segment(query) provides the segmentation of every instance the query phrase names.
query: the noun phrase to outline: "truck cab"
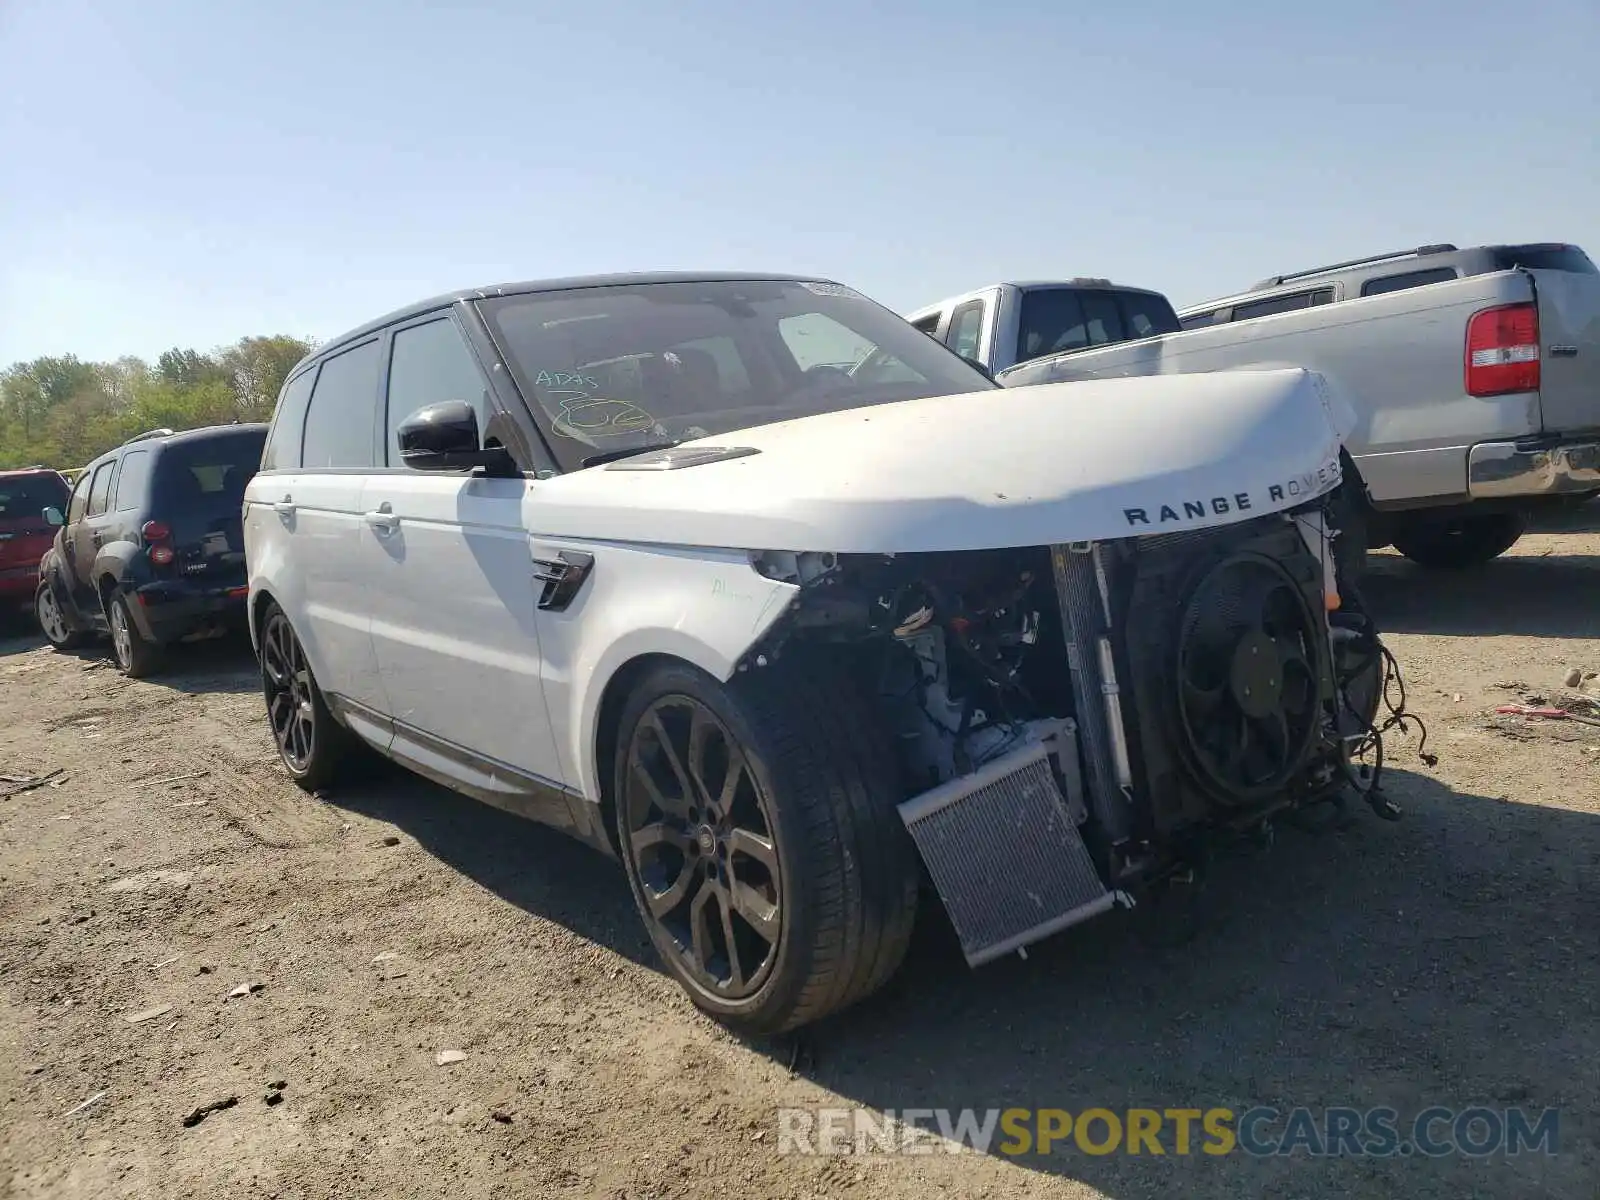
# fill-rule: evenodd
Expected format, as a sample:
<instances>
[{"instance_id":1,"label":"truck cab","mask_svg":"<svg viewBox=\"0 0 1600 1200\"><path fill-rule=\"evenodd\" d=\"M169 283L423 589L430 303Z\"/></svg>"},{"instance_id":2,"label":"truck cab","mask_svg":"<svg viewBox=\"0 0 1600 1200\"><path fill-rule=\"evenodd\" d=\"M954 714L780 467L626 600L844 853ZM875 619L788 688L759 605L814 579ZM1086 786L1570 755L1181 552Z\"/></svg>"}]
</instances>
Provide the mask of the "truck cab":
<instances>
[{"instance_id":1,"label":"truck cab","mask_svg":"<svg viewBox=\"0 0 1600 1200\"><path fill-rule=\"evenodd\" d=\"M1039 357L1177 332L1181 327L1176 313L1165 295L1151 290L1117 285L1103 278L1078 277L1070 280L997 283L943 300L906 315L911 324L993 374Z\"/></svg>"}]
</instances>

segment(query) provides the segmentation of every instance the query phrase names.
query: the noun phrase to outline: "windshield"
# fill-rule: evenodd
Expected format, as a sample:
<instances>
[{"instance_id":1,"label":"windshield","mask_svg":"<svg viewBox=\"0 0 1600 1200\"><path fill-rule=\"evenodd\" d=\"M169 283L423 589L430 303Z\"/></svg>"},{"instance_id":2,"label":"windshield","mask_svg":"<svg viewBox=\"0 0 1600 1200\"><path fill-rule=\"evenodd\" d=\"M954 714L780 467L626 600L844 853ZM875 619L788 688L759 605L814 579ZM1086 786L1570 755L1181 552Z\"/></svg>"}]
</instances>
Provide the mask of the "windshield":
<instances>
[{"instance_id":1,"label":"windshield","mask_svg":"<svg viewBox=\"0 0 1600 1200\"><path fill-rule=\"evenodd\" d=\"M36 474L32 475L0 476L0 523L43 524L42 510L47 507L66 508L68 489L62 477L56 474Z\"/></svg>"},{"instance_id":2,"label":"windshield","mask_svg":"<svg viewBox=\"0 0 1600 1200\"><path fill-rule=\"evenodd\" d=\"M599 455L615 457L633 449L715 435L803 416L913 398L990 390L996 385L956 355L872 301L838 284L788 281L706 281L611 286L501 297L479 302L485 317L565 469Z\"/></svg>"}]
</instances>

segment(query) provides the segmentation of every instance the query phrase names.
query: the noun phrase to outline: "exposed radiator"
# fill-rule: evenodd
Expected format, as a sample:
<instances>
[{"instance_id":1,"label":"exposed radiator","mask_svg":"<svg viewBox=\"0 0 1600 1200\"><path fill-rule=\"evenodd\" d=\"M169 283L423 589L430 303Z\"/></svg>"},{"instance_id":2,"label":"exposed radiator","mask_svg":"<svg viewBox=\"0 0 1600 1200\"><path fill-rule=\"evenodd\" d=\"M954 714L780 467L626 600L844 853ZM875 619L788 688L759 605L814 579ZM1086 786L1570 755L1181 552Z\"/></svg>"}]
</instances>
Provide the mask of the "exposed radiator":
<instances>
[{"instance_id":1,"label":"exposed radiator","mask_svg":"<svg viewBox=\"0 0 1600 1200\"><path fill-rule=\"evenodd\" d=\"M975 967L1107 910L1115 901L1101 880L1051 768L1049 743L1036 741L901 804L898 810L926 865L959 938L968 964ZM1065 758L1074 755L1071 732L1064 732L1059 750Z\"/></svg>"}]
</instances>

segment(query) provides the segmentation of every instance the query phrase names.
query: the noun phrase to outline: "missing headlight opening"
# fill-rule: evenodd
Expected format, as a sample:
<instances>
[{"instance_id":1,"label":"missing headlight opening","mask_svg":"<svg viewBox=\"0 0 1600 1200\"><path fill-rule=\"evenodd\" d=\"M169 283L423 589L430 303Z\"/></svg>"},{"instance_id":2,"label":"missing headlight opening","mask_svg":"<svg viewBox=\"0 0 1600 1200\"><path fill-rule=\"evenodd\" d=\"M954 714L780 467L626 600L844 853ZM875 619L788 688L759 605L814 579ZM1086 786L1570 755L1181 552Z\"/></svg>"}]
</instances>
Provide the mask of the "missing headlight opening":
<instances>
[{"instance_id":1,"label":"missing headlight opening","mask_svg":"<svg viewBox=\"0 0 1600 1200\"><path fill-rule=\"evenodd\" d=\"M1332 546L1338 536L1334 506L1325 497L1292 510L1220 527L1083 544L891 556L773 553L755 556L756 570L800 589L787 614L740 665L746 671L790 655L838 655L895 736L905 791L899 810L972 963L983 962L1094 915L1194 865L1220 837L1269 831L1272 820L1324 805L1337 817L1352 789L1386 819L1400 815L1382 788L1384 733L1417 720L1405 711L1404 687L1353 582L1339 579Z\"/></svg>"}]
</instances>

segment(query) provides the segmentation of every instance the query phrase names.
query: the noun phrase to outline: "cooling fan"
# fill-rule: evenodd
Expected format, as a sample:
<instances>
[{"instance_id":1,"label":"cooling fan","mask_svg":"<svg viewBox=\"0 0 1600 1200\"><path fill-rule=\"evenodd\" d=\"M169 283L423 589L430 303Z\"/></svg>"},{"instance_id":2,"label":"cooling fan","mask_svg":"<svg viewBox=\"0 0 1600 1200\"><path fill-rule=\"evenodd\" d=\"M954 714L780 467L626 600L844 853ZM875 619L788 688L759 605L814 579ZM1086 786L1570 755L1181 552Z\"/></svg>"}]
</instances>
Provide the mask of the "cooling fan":
<instances>
[{"instance_id":1,"label":"cooling fan","mask_svg":"<svg viewBox=\"0 0 1600 1200\"><path fill-rule=\"evenodd\" d=\"M1226 557L1204 573L1180 616L1176 648L1177 714L1185 756L1201 782L1218 800L1243 806L1281 793L1301 771L1318 739L1321 722L1319 620L1303 590L1277 561L1245 550Z\"/></svg>"}]
</instances>

